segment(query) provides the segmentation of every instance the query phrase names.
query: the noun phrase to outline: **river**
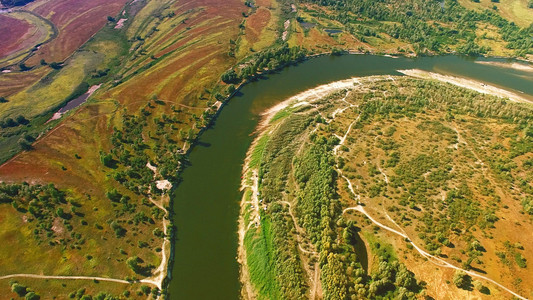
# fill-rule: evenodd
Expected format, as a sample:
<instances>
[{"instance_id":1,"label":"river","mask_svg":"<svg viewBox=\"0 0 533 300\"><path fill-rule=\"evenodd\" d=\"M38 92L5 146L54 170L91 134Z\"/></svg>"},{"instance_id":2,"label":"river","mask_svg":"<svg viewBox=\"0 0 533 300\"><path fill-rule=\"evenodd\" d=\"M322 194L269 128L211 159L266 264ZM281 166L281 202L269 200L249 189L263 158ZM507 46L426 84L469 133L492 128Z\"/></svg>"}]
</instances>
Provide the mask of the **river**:
<instances>
[{"instance_id":1,"label":"river","mask_svg":"<svg viewBox=\"0 0 533 300\"><path fill-rule=\"evenodd\" d=\"M236 260L237 244L237 222L241 195L239 191L242 166L246 152L253 138L254 129L258 122L260 112L299 92L323 84L352 77L375 75L401 75L395 70L416 68L456 76L466 77L528 95L533 96L533 75L529 72L489 65L475 63L474 60L453 56L410 58L395 58L367 55L347 55L338 57L321 56L295 66L287 67L275 74L267 75L265 79L247 84L241 90L223 109L212 128L206 131L190 154L191 165L183 171L183 181L176 189L173 195L174 222L177 227L177 239L174 245L174 261L169 289L170 299L238 299L240 295L239 266ZM481 58L477 60L506 62L502 59L487 59Z\"/></svg>"}]
</instances>

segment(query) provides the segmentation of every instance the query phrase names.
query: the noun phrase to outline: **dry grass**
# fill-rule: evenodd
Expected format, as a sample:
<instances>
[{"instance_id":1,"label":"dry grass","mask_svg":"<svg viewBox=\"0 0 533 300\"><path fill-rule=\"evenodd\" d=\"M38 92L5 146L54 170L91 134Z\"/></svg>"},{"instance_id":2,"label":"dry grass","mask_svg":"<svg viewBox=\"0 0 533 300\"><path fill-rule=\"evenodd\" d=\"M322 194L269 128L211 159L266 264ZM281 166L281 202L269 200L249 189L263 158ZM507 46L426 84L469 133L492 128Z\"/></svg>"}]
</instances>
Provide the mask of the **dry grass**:
<instances>
[{"instance_id":1,"label":"dry grass","mask_svg":"<svg viewBox=\"0 0 533 300\"><path fill-rule=\"evenodd\" d=\"M11 117L22 115L31 118L41 113L46 112L62 103L74 90L78 86L89 71L93 69L100 63L104 56L87 52L78 52L69 62L67 66L58 71L52 71L48 70L47 75L23 91L9 97L9 102L2 104L3 111L0 114L0 118Z\"/></svg>"},{"instance_id":2,"label":"dry grass","mask_svg":"<svg viewBox=\"0 0 533 300\"><path fill-rule=\"evenodd\" d=\"M528 8L528 0L503 0L498 3L495 3L490 0L480 0L479 4L469 0L459 0L460 4L469 9L481 10L482 9L490 9L494 6L498 7L498 12L501 16L514 23L522 27L527 27L533 23L533 9Z\"/></svg>"},{"instance_id":3,"label":"dry grass","mask_svg":"<svg viewBox=\"0 0 533 300\"><path fill-rule=\"evenodd\" d=\"M129 284L121 284L105 282L96 282L88 280L39 280L23 278L15 278L17 279L4 280L0 281L0 294L7 299L13 298L19 300L18 295L11 291L10 282L16 282L27 287L41 296L41 299L70 299L69 295L73 292L77 292L81 289L85 289L84 295L90 295L94 298L98 293L103 292L110 294L116 297L122 296L125 291L130 291L130 296L126 299L147 299L146 295L138 296L137 294L142 284L137 283L128 285Z\"/></svg>"},{"instance_id":4,"label":"dry grass","mask_svg":"<svg viewBox=\"0 0 533 300\"><path fill-rule=\"evenodd\" d=\"M36 83L38 81L50 71L49 69L45 68L38 68L30 71L24 72L0 73L0 95L8 98L12 95L17 93L25 89L29 86Z\"/></svg>"},{"instance_id":5,"label":"dry grass","mask_svg":"<svg viewBox=\"0 0 533 300\"><path fill-rule=\"evenodd\" d=\"M481 258L482 264L472 263L474 267L482 270L495 280L527 296L531 293L532 274L529 269L519 268L514 262L514 258L507 253L510 264L504 264L495 253L507 251L503 243L509 241L511 245L518 242L526 249L533 249L533 242L529 237L523 234L523 230L530 231L531 221L528 216L521 213L522 208L518 200L524 195L520 190L509 191L505 182L487 166L491 149L498 144L508 147L509 137L517 132L515 127L489 118L482 119L470 117L462 117L460 122L444 122L442 113L428 111L423 115L414 118L384 119L378 120L353 131L347 139L350 150L343 155L347 163L345 168L357 192L360 193L367 210L384 223L394 227L385 217L385 212L388 207L396 206L403 189L386 187L384 193L388 196L370 196L368 187L385 182L382 174L373 174L371 170L381 167L390 179L396 175L394 168L385 167L391 151L385 151L376 146L380 140L393 140L398 147L394 151L401 153L402 160L406 157L413 158L421 153L438 157L441 165L452 165L453 178L444 185L448 190L466 183L474 194L472 198L483 207L494 207L499 220L495 223L496 229L487 228L475 230L472 234L486 249ZM403 261L428 283L428 290L439 299L448 298L464 298L468 293L461 290L451 289L443 279L452 277L453 271L439 268L429 263L421 264L414 254L405 251ZM404 210L399 205L401 213L388 212L403 227L416 244L425 245L424 241L418 238L421 215L414 210ZM468 258L463 251L468 251L468 245L463 239L462 235L451 236L450 240L455 246L451 248L442 247L442 255L459 266L462 264L449 259L456 256L465 262ZM461 133L456 145L442 134L438 137L418 127L425 122L441 123L446 127ZM432 195L435 207L439 207L446 190L436 190ZM495 297L507 298L507 294L498 292L496 287L491 287L491 297L476 293L476 297L486 298ZM530 153L513 159L516 165L521 166L524 160L531 158ZM348 122L340 119L333 124L345 129ZM530 262L533 258L530 251L519 251ZM392 127L397 130L388 138L382 134ZM406 250L404 243L398 243L399 252ZM494 193L491 197L485 194L486 188ZM504 150L499 150L502 157L509 154ZM528 177L525 172L513 176ZM522 280L522 284L516 284L517 277ZM411 221L402 221L403 215ZM496 206L493 196L499 199Z\"/></svg>"},{"instance_id":6,"label":"dry grass","mask_svg":"<svg viewBox=\"0 0 533 300\"><path fill-rule=\"evenodd\" d=\"M486 54L493 56L512 56L512 50L506 48L505 43L498 32L498 28L494 26L486 24L479 24L475 34L480 37L485 37L483 38L478 38L477 41L480 46L490 47L488 48L492 49Z\"/></svg>"}]
</instances>

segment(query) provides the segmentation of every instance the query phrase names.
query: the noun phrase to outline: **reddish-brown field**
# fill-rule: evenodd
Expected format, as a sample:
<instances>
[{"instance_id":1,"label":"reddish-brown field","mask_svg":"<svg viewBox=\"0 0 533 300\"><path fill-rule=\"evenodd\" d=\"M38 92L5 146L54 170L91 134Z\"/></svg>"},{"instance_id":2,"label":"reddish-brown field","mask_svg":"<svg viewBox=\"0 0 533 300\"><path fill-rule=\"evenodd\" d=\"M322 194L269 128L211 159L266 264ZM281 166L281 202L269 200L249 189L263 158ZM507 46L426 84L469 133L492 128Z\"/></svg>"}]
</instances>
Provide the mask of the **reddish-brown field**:
<instances>
[{"instance_id":1,"label":"reddish-brown field","mask_svg":"<svg viewBox=\"0 0 533 300\"><path fill-rule=\"evenodd\" d=\"M267 26L269 22L271 17L271 13L268 9L261 7L254 14L247 18L246 27L246 39L252 44L258 42L260 38L262 30Z\"/></svg>"},{"instance_id":2,"label":"reddish-brown field","mask_svg":"<svg viewBox=\"0 0 533 300\"><path fill-rule=\"evenodd\" d=\"M111 92L114 97L130 109L135 109L141 104L127 105L135 99L140 100L147 99L153 94L164 100L194 106L199 100L199 95L206 85L214 84L222 73L234 63L226 54L230 38L235 39L238 33L238 26L242 18L241 13L247 9L239 0L232 0L231 3L214 0L190 0L176 3L175 12L178 17L193 9L204 8L200 12L189 17L185 25L189 29L184 38L169 48L158 50L157 43L153 49L157 57L175 51L165 58L165 63L157 65L119 86ZM172 29L161 38L160 42L170 38L169 34L176 32ZM176 27L183 29L182 25ZM201 41L201 45L196 43Z\"/></svg>"},{"instance_id":3,"label":"reddish-brown field","mask_svg":"<svg viewBox=\"0 0 533 300\"><path fill-rule=\"evenodd\" d=\"M100 0L86 1L82 0L46 1L33 2L28 9L50 20L58 29L59 33L57 38L43 46L36 53L28 62L28 64L36 64L42 59L49 61L63 61L68 57L100 29L104 26L107 21L106 17L116 15L127 1L125 0Z\"/></svg>"},{"instance_id":4,"label":"reddish-brown field","mask_svg":"<svg viewBox=\"0 0 533 300\"><path fill-rule=\"evenodd\" d=\"M246 8L239 0L231 0L231 3L214 0L189 0L176 9L176 15L185 13L188 9L201 7L205 8L187 23L193 23L197 19L209 21L201 23L201 30L189 31L191 41L202 40L203 47L188 46L166 59L165 63L154 67L142 73L104 94L101 98L113 97L131 111L145 103L138 100L145 100L154 93L165 100L189 105L188 96L192 91L203 89L204 85L199 84L200 73L203 82L214 84L218 81L219 76L234 63L226 57L229 38L235 38L238 33L238 25L242 18L241 12ZM97 149L108 148L109 132L108 125L110 121L107 117L116 109L106 101L99 104L82 108L73 116L53 130L35 144L34 150L22 153L10 161L0 167L0 179L8 181L53 182L61 187L77 187L81 190L98 194L100 175L97 171L101 165ZM74 153L78 153L85 158L81 161L74 158ZM65 139L76 138L68 143L64 143ZM61 170L60 164L65 165L67 170ZM67 1L72 5L80 1ZM99 10L102 15L112 14L109 12L105 13ZM52 20L64 20L57 16ZM36 6L35 10L45 8ZM63 3L63 8L68 7ZM95 186L88 183L94 182Z\"/></svg>"},{"instance_id":5,"label":"reddish-brown field","mask_svg":"<svg viewBox=\"0 0 533 300\"><path fill-rule=\"evenodd\" d=\"M178 106L186 104L200 108L192 110L199 115L206 107L206 100L199 97L206 87L210 88L218 82L221 74L236 62L227 56L230 38L236 39L245 6L238 0L223 3L217 0L201 1L189 0L175 8L176 17L186 14L190 8L204 8L193 16L189 16L186 33L187 41L179 48L160 59L164 61L135 75L116 87L106 91L104 87L95 98L92 104L83 106L40 139L33 145L34 149L20 154L0 167L0 181L12 182L53 183L59 188L71 190L77 195L91 195L84 205L101 208L101 212L112 211L109 201L101 200L106 198L106 191L117 184L106 175L109 171L101 164L99 150L110 151L110 135L113 127L121 123L122 108L126 108L129 113L136 113L138 108L145 105L152 95ZM101 276L121 277L127 269L126 263L112 260L108 268L89 271L80 269L81 263L71 272L78 274L90 274L94 272ZM144 40L152 53L162 53L164 46L159 41L175 28L169 25L180 22L168 18L168 24L161 24L161 32ZM131 248L131 256L139 250L127 241L117 240L125 243L114 248L102 247L108 254L101 253L102 259L113 255L120 248ZM153 253L153 248L143 248L141 256L149 262L156 262L161 255ZM181 111L184 129L192 127L186 117L189 113ZM170 105L155 107L154 115L169 110ZM144 65L142 59L141 64L133 67L135 71ZM115 241L111 231L107 239ZM113 216L99 217L107 220ZM175 37L169 36L170 41ZM94 240L97 245L101 242ZM0 286L0 293L4 290Z\"/></svg>"},{"instance_id":6,"label":"reddish-brown field","mask_svg":"<svg viewBox=\"0 0 533 300\"><path fill-rule=\"evenodd\" d=\"M263 7L267 7L271 5L271 0L257 0L256 3L257 6Z\"/></svg>"},{"instance_id":7,"label":"reddish-brown field","mask_svg":"<svg viewBox=\"0 0 533 300\"><path fill-rule=\"evenodd\" d=\"M33 40L37 38L31 35L30 30L32 26L27 22L11 17L7 14L0 14L0 57L4 57L24 48L23 44L32 43L27 39Z\"/></svg>"}]
</instances>

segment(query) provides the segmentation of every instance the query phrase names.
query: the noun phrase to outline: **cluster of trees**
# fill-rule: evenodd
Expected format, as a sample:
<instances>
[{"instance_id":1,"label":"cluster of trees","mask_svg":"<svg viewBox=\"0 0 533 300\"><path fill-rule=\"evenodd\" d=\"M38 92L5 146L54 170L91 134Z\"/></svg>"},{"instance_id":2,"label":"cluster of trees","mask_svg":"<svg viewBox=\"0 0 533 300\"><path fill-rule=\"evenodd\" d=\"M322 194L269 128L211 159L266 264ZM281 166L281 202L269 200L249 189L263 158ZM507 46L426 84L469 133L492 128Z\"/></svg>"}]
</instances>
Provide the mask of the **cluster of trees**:
<instances>
[{"instance_id":1,"label":"cluster of trees","mask_svg":"<svg viewBox=\"0 0 533 300\"><path fill-rule=\"evenodd\" d=\"M269 72L280 68L290 63L294 63L302 61L305 59L307 53L306 49L299 47L290 47L286 44L266 50L255 54L250 57L247 62L244 63L244 67L240 68L238 72L232 69L222 75L221 80L226 83L237 84L244 80L253 80L258 73Z\"/></svg>"},{"instance_id":2,"label":"cluster of trees","mask_svg":"<svg viewBox=\"0 0 533 300\"><path fill-rule=\"evenodd\" d=\"M388 255L378 252L380 263L379 270L370 276L366 275L355 253L354 235L358 234L358 230L353 223L341 221L341 208L336 190L336 173L334 169L335 160L332 155L332 147L336 144L324 138L316 138L303 154L295 160L295 176L299 186L298 201L298 213L300 221L319 251L323 287L326 299L346 299L354 295L371 298L388 295L401 299L415 299L417 293L421 291L421 286L407 268ZM343 232L342 236L338 232Z\"/></svg>"},{"instance_id":3,"label":"cluster of trees","mask_svg":"<svg viewBox=\"0 0 533 300\"><path fill-rule=\"evenodd\" d=\"M268 210L261 215L261 226L257 232L250 231L244 243L247 247L248 261L252 282L258 287L259 293L270 299L300 299L304 297L308 289L301 260L298 254L298 245L293 233L295 231L294 224L288 213L288 207L277 202L285 198L284 193L286 186L287 177L296 146L285 147L290 144L295 145L295 141L305 128L306 118L296 118L277 129L277 133L270 138L263 152L259 174L261 185L260 197L264 203L269 203Z\"/></svg>"},{"instance_id":4,"label":"cluster of trees","mask_svg":"<svg viewBox=\"0 0 533 300\"><path fill-rule=\"evenodd\" d=\"M104 165L108 167L118 169L113 173L113 178L127 188L139 195L147 194L153 178L153 172L145 166L149 160L146 150L150 148L145 142L143 138L143 130L146 125L147 120L141 116L131 115L124 115L123 120L122 129L114 128L111 140L113 147L110 153L101 152L101 160Z\"/></svg>"},{"instance_id":5,"label":"cluster of trees","mask_svg":"<svg viewBox=\"0 0 533 300\"><path fill-rule=\"evenodd\" d=\"M137 274L147 277L152 275L152 270L156 267L152 265L143 265L144 261L140 258L136 256L135 257L131 257L127 259L127 264L129 268Z\"/></svg>"},{"instance_id":6,"label":"cluster of trees","mask_svg":"<svg viewBox=\"0 0 533 300\"><path fill-rule=\"evenodd\" d=\"M457 52L468 55L481 55L490 49L481 47L475 43L477 23L484 22L497 26L502 37L507 43L508 48L517 50L518 55L532 53L533 42L531 38L533 34L533 28L522 29L515 24L506 20L493 11L488 10L480 12L467 10L459 4L456 0L432 1L415 0L407 1L387 0L383 1L359 0L340 1L330 0L308 0L306 1L331 8L336 12L328 16L324 13L319 13L318 17L331 18L345 24L347 30L364 42L366 36L374 36L384 33L394 38L405 40L413 43L418 52L424 52L426 49L433 52L447 52L450 45L455 45L462 41L466 41L467 46L460 46Z\"/></svg>"},{"instance_id":7,"label":"cluster of trees","mask_svg":"<svg viewBox=\"0 0 533 300\"><path fill-rule=\"evenodd\" d=\"M85 288L81 288L68 294L69 299L91 300L116 300L121 299L121 297L117 297L105 292L100 292L92 297L91 295L86 293L86 289ZM129 297L131 292L127 291L127 290L123 292L123 296L125 297Z\"/></svg>"},{"instance_id":8,"label":"cluster of trees","mask_svg":"<svg viewBox=\"0 0 533 300\"><path fill-rule=\"evenodd\" d=\"M150 103L141 110L141 115L124 115L121 129L115 127L111 139L113 147L109 153L101 151L101 160L104 165L114 169L113 178L138 195L157 194L161 192L155 187L153 171L146 166L149 161L158 168L159 174L164 178L174 183L179 181L179 168L182 161L186 161L185 156L177 144L176 136L185 141L193 141L195 136L194 131L181 131L181 137L175 125L182 122L177 119L177 115L171 116L164 114L159 117L152 116L150 109L154 107ZM144 138L148 137L159 140L152 148ZM155 134L150 129L148 121L152 121L155 127ZM152 151L155 155L148 155Z\"/></svg>"},{"instance_id":9,"label":"cluster of trees","mask_svg":"<svg viewBox=\"0 0 533 300\"><path fill-rule=\"evenodd\" d=\"M296 292L304 294L308 288L304 278L301 273L301 263L295 240L296 233L287 205L280 203L284 201L292 202L292 211L296 216L297 223L305 232L302 238L311 243L318 253L318 264L320 269L322 286L325 299L349 299L355 297L377 298L387 296L402 299L414 299L421 288L413 274L389 255L379 254L381 264L378 272L368 276L363 268L355 251L358 229L353 222L346 222L342 216L342 209L336 189L335 159L332 154L332 149L339 142L339 138L313 134L302 147L302 135L308 133L316 122L323 122L315 111L308 114L289 114L279 118L281 123L264 143L259 167L260 189L260 198L268 205L268 209L262 217L260 232L256 241L275 241L262 247L250 247L247 251L249 266L251 257L254 262L260 251L269 253L262 256L271 258L271 278L276 284L269 289L275 289L282 298L291 299L300 298ZM260 274L261 270L250 268L252 279ZM253 282L260 288L262 282ZM293 293L287 293L290 287ZM311 260L310 265L315 263Z\"/></svg>"},{"instance_id":10,"label":"cluster of trees","mask_svg":"<svg viewBox=\"0 0 533 300\"><path fill-rule=\"evenodd\" d=\"M19 297L23 297L27 300L39 300L40 296L36 293L27 287L23 285L16 282L12 282L14 283L11 283L11 288L12 292L16 293Z\"/></svg>"},{"instance_id":11,"label":"cluster of trees","mask_svg":"<svg viewBox=\"0 0 533 300\"><path fill-rule=\"evenodd\" d=\"M24 117L25 116L20 115L16 117L14 118L16 119L10 118L8 118L4 120L0 121L0 126L1 128L5 128L16 127L21 125L25 125L29 124L29 120Z\"/></svg>"},{"instance_id":12,"label":"cluster of trees","mask_svg":"<svg viewBox=\"0 0 533 300\"><path fill-rule=\"evenodd\" d=\"M67 200L67 193L57 189L53 184L43 185L29 185L28 183L16 184L10 184L2 183L0 186L0 204L11 204L18 211L27 215L27 220L29 224L33 229L34 236L37 240L48 241L49 246L54 246L58 244L73 249L80 249L85 242L85 240L80 233L76 233L72 224L73 216L83 217L83 213L78 210L82 206L77 202L73 200ZM68 236L58 237L52 228L56 217L60 218L64 227L71 233L70 238Z\"/></svg>"},{"instance_id":13,"label":"cluster of trees","mask_svg":"<svg viewBox=\"0 0 533 300\"><path fill-rule=\"evenodd\" d=\"M524 212L532 213L530 197L523 197L533 191L532 185L521 176L533 163L520 161L527 153L531 153L530 126L532 112L530 107L460 89L453 89L431 82L410 80L399 83L404 90L401 94L396 87L387 83L375 86L375 90L387 90L387 96L375 92L359 94L361 121L357 126L365 130L374 124L383 129L383 122L397 124L395 120L407 117L412 120L427 119L428 114L442 116L438 121L422 121L416 128L430 142L414 154L404 151L409 144L409 138L405 144L402 137L391 138L382 133L361 149L371 155L372 147L376 146L385 152L387 158L382 160L381 166L387 168L389 183L364 187L362 193L369 197L383 196L389 198L393 195L400 207L390 206L388 211L398 211L404 225L414 224L419 238L425 242L425 249L435 255L440 255L443 246L453 248L459 246L452 244L458 241L460 246L465 245L461 252L466 258L454 258L466 268L471 268L473 263L482 264L480 258L485 250L473 234L477 227L483 231L496 227L500 199L490 181L485 178L472 179L467 161L474 165L477 159L471 151L475 152L501 180L516 196L521 198ZM458 134L445 123L454 121L468 131L463 138L469 140L468 149L461 149L457 152L441 145L458 145ZM493 123L506 124L506 132L499 134L503 138L510 140L506 146L493 143L492 137L498 130ZM491 125L484 126L484 122L469 123L469 117L490 119ZM368 166L370 178L378 172L374 166ZM514 260L523 265L523 260L516 256ZM463 161L466 167L453 165ZM445 192L445 198L441 199L441 191ZM365 186L364 180L358 184Z\"/></svg>"}]
</instances>

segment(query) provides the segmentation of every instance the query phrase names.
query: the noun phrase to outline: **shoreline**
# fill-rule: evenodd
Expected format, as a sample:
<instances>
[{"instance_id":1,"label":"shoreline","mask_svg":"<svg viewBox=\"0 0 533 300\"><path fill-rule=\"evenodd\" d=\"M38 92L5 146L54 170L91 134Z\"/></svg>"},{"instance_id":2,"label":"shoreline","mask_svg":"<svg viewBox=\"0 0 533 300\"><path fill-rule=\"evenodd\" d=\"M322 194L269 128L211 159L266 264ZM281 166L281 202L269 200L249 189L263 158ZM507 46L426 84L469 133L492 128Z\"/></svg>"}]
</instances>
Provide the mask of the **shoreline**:
<instances>
[{"instance_id":1,"label":"shoreline","mask_svg":"<svg viewBox=\"0 0 533 300\"><path fill-rule=\"evenodd\" d=\"M475 63L485 65L493 66L511 69L520 71L533 73L533 65L530 64L525 61L521 62L509 62L509 63L493 61L475 61Z\"/></svg>"},{"instance_id":2,"label":"shoreline","mask_svg":"<svg viewBox=\"0 0 533 300\"><path fill-rule=\"evenodd\" d=\"M259 189L258 167L251 168L250 165L252 155L260 139L266 134L270 132L269 128L270 122L275 115L282 110L303 105L312 105L312 103L334 93L339 91L353 88L364 83L382 80L390 80L392 77L388 75L376 75L378 76L357 77L336 81L311 88L290 97L260 113L260 120L254 131L257 134L247 151L242 170L242 177L240 190L242 193L239 212L237 233L238 237L237 258L239 265L239 279L241 286L241 297L244 299L256 299L256 292L252 282L250 280L250 276L246 259L246 249L244 245L244 238L248 229L255 223L260 221L260 208L263 208L258 199ZM244 217L247 212L250 214L250 218L247 229ZM246 192L251 191L251 199L247 199ZM252 204L250 208L246 208L248 204Z\"/></svg>"},{"instance_id":3,"label":"shoreline","mask_svg":"<svg viewBox=\"0 0 533 300\"><path fill-rule=\"evenodd\" d=\"M451 84L485 94L502 98L515 102L533 104L533 99L529 99L518 94L517 93L478 81L471 79L462 77L447 75L416 69L397 70L397 71L409 77L429 80L436 80L442 82Z\"/></svg>"},{"instance_id":4,"label":"shoreline","mask_svg":"<svg viewBox=\"0 0 533 300\"><path fill-rule=\"evenodd\" d=\"M377 77L386 78L387 75L377 75L379 76L358 77L354 77L315 87L291 97L268 109L261 113L261 119L254 132L261 132L276 113L288 107L293 102L304 102L304 100L298 101L298 97L310 97L310 94L305 95L306 92L309 93L316 88L330 85L340 82L344 82L344 86L340 89L351 87L362 78ZM224 106L246 85L254 81L251 80L245 80L237 85L235 91L224 100L215 102L216 109L209 124L201 128L193 142L188 144L186 148L183 148L187 157L192 150L203 133L210 128L212 124L223 110ZM167 266L166 271L162 279L162 291L166 291L171 282L172 260L176 250L173 246L175 235L169 236L170 250L167 259ZM332 55L331 52L324 52L307 55L302 61L295 61L284 65L277 69L258 73L257 75L278 71L290 66L294 63L299 64L318 57ZM395 58L399 57L416 58L421 56L410 56L398 54L380 54L349 51L342 55L369 55ZM249 170L248 166L249 160L249 152L255 145L260 137L259 134L253 141L247 153L243 166L243 181L241 184L241 190L245 189L242 185L246 179L246 174ZM173 217L173 190L179 185L172 183L173 187L169 194L169 210L168 212L169 218L168 227L174 227ZM244 251L244 245L242 245L240 240L241 228L241 213L238 220L238 227L236 233L239 240L237 259L239 258L240 251ZM239 280L244 288L247 284L242 281L242 270L239 270ZM243 208L244 193L240 205L241 212ZM242 231L243 239L245 231ZM510 58L512 59L519 60L518 58ZM450 55L458 56L454 54L447 54ZM489 58L498 58L496 57L486 57ZM174 234L173 229L170 233ZM208 106L206 110L211 109ZM353 83L350 87L349 83ZM241 295L243 290L241 287ZM531 103L531 101L526 102Z\"/></svg>"}]
</instances>

